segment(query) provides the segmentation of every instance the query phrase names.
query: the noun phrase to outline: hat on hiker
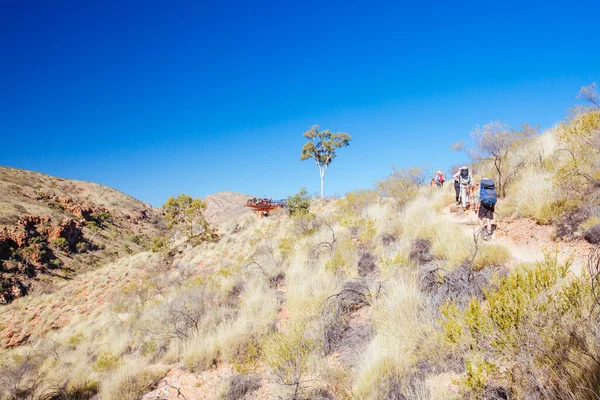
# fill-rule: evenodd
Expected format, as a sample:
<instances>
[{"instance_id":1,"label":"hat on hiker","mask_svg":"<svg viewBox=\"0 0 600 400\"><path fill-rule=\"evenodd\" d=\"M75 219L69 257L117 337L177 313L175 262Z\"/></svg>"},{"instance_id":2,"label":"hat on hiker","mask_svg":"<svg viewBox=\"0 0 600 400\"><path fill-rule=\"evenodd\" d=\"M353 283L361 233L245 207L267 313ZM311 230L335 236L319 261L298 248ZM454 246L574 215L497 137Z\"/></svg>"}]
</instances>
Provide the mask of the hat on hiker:
<instances>
[{"instance_id":1,"label":"hat on hiker","mask_svg":"<svg viewBox=\"0 0 600 400\"><path fill-rule=\"evenodd\" d=\"M435 173L440 174L443 172L440 170L439 170Z\"/></svg>"},{"instance_id":2,"label":"hat on hiker","mask_svg":"<svg viewBox=\"0 0 600 400\"><path fill-rule=\"evenodd\" d=\"M468 167L467 166L463 166L459 169L461 170L468 169Z\"/></svg>"}]
</instances>

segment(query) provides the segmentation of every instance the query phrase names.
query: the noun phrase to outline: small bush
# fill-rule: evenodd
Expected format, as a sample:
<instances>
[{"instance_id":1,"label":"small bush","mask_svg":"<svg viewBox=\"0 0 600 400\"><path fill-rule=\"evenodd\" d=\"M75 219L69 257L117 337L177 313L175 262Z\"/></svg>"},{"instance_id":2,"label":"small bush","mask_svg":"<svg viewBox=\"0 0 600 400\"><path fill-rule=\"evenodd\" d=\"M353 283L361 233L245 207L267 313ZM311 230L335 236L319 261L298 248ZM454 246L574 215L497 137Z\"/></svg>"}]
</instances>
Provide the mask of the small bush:
<instances>
[{"instance_id":1,"label":"small bush","mask_svg":"<svg viewBox=\"0 0 600 400\"><path fill-rule=\"evenodd\" d=\"M107 372L114 369L118 367L121 362L120 357L116 356L110 351L104 351L99 354L95 363L93 364L92 369L97 372Z\"/></svg>"},{"instance_id":2,"label":"small bush","mask_svg":"<svg viewBox=\"0 0 600 400\"><path fill-rule=\"evenodd\" d=\"M150 248L152 252L156 253L160 253L168 251L168 239L162 236L154 236L152 239Z\"/></svg>"},{"instance_id":3,"label":"small bush","mask_svg":"<svg viewBox=\"0 0 600 400\"><path fill-rule=\"evenodd\" d=\"M68 249L68 243L66 239L62 237L58 237L60 238L53 239L51 243L52 245L55 249L59 249L64 251Z\"/></svg>"},{"instance_id":4,"label":"small bush","mask_svg":"<svg viewBox=\"0 0 600 400\"><path fill-rule=\"evenodd\" d=\"M295 216L303 215L309 213L311 198L306 189L302 187L296 194L292 195L287 198L286 202L290 215Z\"/></svg>"},{"instance_id":5,"label":"small bush","mask_svg":"<svg viewBox=\"0 0 600 400\"><path fill-rule=\"evenodd\" d=\"M86 242L78 242L76 246L76 249L77 253L83 253L87 252L89 248L89 244Z\"/></svg>"},{"instance_id":6,"label":"small bush","mask_svg":"<svg viewBox=\"0 0 600 400\"><path fill-rule=\"evenodd\" d=\"M77 347L84 339L84 335L81 332L69 337L68 342L69 347L73 349Z\"/></svg>"},{"instance_id":7,"label":"small bush","mask_svg":"<svg viewBox=\"0 0 600 400\"><path fill-rule=\"evenodd\" d=\"M96 231L100 228L98 228L98 224L94 221L88 221L85 223L85 227L90 230L92 231Z\"/></svg>"},{"instance_id":8,"label":"small bush","mask_svg":"<svg viewBox=\"0 0 600 400\"><path fill-rule=\"evenodd\" d=\"M319 350L319 343L307 329L310 326L300 323L295 323L290 326L286 332L274 333L268 336L263 343L263 358L268 366L271 368L276 381L286 393L286 398L296 399L310 392L310 385L313 379L314 363Z\"/></svg>"},{"instance_id":9,"label":"small bush","mask_svg":"<svg viewBox=\"0 0 600 400\"><path fill-rule=\"evenodd\" d=\"M55 258L50 261L50 265L56 268L60 268L62 265L61 259Z\"/></svg>"}]
</instances>

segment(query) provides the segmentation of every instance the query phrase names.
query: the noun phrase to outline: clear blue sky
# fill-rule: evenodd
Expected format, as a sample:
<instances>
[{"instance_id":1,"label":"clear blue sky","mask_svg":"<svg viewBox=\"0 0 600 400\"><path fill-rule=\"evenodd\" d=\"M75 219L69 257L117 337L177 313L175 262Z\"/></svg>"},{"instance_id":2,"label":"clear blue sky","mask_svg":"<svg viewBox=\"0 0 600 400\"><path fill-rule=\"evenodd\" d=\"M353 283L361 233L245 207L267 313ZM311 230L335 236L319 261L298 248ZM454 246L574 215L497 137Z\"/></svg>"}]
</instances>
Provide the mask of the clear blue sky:
<instances>
[{"instance_id":1,"label":"clear blue sky","mask_svg":"<svg viewBox=\"0 0 600 400\"><path fill-rule=\"evenodd\" d=\"M389 173L392 166L425 165L445 169L462 158L448 149L453 142L466 139L472 127L497 118L516 126L525 121L548 128L565 116L581 86L600 80L600 53L598 49L600 1L552 2L503 1L499 2L257 1L121 2L0 0L0 164L109 185L155 205L180 192L202 197L222 189L281 198L305 186L311 193L319 190L318 169L309 161L299 161L303 132L313 124L353 135L351 146L342 150L326 175L326 193L336 194L371 185L372 181Z\"/></svg>"}]
</instances>

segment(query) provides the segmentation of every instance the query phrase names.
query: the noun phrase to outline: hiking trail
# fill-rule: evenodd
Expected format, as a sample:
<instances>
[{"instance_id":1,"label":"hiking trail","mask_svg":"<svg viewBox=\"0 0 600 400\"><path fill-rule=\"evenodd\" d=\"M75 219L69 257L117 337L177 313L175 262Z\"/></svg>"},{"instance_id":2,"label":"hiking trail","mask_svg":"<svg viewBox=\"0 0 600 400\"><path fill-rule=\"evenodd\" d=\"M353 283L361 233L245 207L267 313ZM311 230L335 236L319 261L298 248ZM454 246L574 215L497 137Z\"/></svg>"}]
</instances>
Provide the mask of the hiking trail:
<instances>
[{"instance_id":1,"label":"hiking trail","mask_svg":"<svg viewBox=\"0 0 600 400\"><path fill-rule=\"evenodd\" d=\"M524 218L516 219L505 218L498 222L497 229L489 243L500 244L509 250L513 258L511 268L521 263L532 263L544 259L544 253L558 252L559 260L563 261L572 256L573 260L571 270L578 274L586 267L587 259L591 246L585 242L577 241L566 242L553 240L552 227L540 225L529 219ZM466 236L473 237L474 232L480 229L479 220L476 214L471 210L463 211L458 207L451 205L443 208L442 215L460 226Z\"/></svg>"}]
</instances>

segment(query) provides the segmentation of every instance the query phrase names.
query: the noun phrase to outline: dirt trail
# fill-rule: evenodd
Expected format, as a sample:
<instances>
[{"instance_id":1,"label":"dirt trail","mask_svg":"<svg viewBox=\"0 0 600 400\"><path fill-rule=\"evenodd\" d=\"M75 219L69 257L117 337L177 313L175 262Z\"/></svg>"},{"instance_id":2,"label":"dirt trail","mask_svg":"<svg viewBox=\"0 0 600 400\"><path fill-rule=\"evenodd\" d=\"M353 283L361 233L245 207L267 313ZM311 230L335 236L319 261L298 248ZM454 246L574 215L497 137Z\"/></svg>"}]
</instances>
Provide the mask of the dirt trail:
<instances>
[{"instance_id":1,"label":"dirt trail","mask_svg":"<svg viewBox=\"0 0 600 400\"><path fill-rule=\"evenodd\" d=\"M577 274L586 266L588 254L592 246L582 241L561 242L553 241L552 227L539 225L529 219L504 219L498 223L498 228L491 241L504 246L509 249L514 259L513 266L522 263L530 263L544 259L544 252L552 252L557 251L561 261L573 257L573 262L571 270ZM480 228L478 217L473 211L464 211L455 209L452 205L443 209L443 215L451 221L460 225L465 235L472 237L474 232Z\"/></svg>"}]
</instances>

